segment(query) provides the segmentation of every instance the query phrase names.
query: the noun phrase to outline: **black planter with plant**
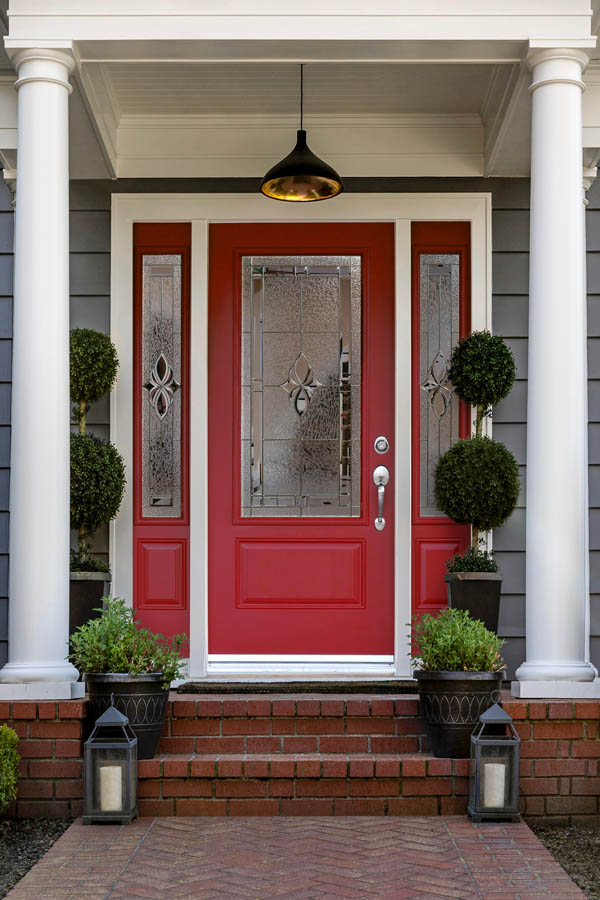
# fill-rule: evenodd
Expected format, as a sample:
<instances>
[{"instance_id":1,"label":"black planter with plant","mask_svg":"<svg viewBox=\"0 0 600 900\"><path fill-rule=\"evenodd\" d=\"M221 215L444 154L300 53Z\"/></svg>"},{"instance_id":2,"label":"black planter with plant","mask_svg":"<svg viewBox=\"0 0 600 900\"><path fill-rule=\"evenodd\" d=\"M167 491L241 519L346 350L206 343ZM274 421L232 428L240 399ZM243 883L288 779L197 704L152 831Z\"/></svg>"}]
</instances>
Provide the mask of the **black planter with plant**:
<instances>
[{"instance_id":1,"label":"black planter with plant","mask_svg":"<svg viewBox=\"0 0 600 900\"><path fill-rule=\"evenodd\" d=\"M466 610L446 609L436 617L426 614L415 620L412 633L415 656L413 662L419 689L420 711L433 755L445 758L467 758L470 754L470 736L482 713L494 703L499 701L504 665L500 652L504 642L477 620L471 618Z\"/></svg>"},{"instance_id":2,"label":"black planter with plant","mask_svg":"<svg viewBox=\"0 0 600 900\"><path fill-rule=\"evenodd\" d=\"M88 695L88 729L109 706L113 696L115 706L129 718L129 722L138 739L138 759L151 759L156 752L164 724L168 701L168 690L171 682L180 675L182 664L180 649L187 639L185 635L176 635L168 639L139 626L131 609L120 598L106 598L97 618L91 620L77 629L70 639L70 661L84 674Z\"/></svg>"},{"instance_id":3,"label":"black planter with plant","mask_svg":"<svg viewBox=\"0 0 600 900\"><path fill-rule=\"evenodd\" d=\"M502 579L493 556L480 547L481 535L504 524L515 508L520 493L518 465L513 455L503 444L483 435L483 420L492 415L492 408L510 392L515 378L515 366L513 354L502 338L486 331L474 332L458 344L452 354L449 376L457 395L476 409L475 436L457 441L441 458L436 469L435 494L438 508L457 523L471 525L472 533L471 545L463 555L457 555L448 561L446 576L449 607L467 610L493 631L497 632Z\"/></svg>"},{"instance_id":4,"label":"black planter with plant","mask_svg":"<svg viewBox=\"0 0 600 900\"><path fill-rule=\"evenodd\" d=\"M70 335L70 391L73 408L73 421L78 427L77 433L71 435L70 465L71 477L70 506L71 528L77 531L78 549L71 552L70 616L69 633L98 614L101 598L109 594L111 577L108 565L93 555L91 549L91 538L98 529L112 520L118 511L124 490L125 480L123 460L114 446L87 432L87 416L91 404L113 389L118 367L118 360L115 348L107 335L90 329L74 329Z\"/></svg>"}]
</instances>

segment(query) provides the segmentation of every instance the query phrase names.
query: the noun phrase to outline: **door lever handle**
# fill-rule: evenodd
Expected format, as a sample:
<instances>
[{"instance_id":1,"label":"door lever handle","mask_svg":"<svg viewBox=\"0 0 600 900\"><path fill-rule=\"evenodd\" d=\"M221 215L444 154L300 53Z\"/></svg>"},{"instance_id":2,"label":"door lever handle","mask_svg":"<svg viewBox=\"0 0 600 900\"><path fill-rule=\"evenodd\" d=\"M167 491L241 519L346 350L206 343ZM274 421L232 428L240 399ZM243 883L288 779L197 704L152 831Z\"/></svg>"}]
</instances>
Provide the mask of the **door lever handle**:
<instances>
[{"instance_id":1,"label":"door lever handle","mask_svg":"<svg viewBox=\"0 0 600 900\"><path fill-rule=\"evenodd\" d=\"M380 465L375 468L373 472L373 481L378 490L378 515L374 522L376 530L381 531L385 528L386 521L383 517L383 511L385 495L385 486L388 484L390 476L387 466Z\"/></svg>"}]
</instances>

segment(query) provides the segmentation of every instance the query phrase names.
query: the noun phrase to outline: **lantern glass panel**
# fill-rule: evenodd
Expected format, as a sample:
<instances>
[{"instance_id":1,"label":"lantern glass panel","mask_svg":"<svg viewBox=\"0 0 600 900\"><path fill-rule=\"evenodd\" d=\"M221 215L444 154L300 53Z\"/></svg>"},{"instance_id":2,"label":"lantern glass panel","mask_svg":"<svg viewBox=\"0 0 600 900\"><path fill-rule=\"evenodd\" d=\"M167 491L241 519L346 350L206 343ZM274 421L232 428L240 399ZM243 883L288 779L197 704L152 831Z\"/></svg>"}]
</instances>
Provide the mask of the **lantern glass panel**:
<instances>
[{"instance_id":1,"label":"lantern glass panel","mask_svg":"<svg viewBox=\"0 0 600 900\"><path fill-rule=\"evenodd\" d=\"M500 741L488 744L484 743L480 746L480 793L479 802L481 810L492 809L501 809L512 806L512 789L514 774L514 764L515 760L514 745L507 742L503 744Z\"/></svg>"},{"instance_id":2,"label":"lantern glass panel","mask_svg":"<svg viewBox=\"0 0 600 900\"><path fill-rule=\"evenodd\" d=\"M91 808L103 814L127 814L137 804L137 781L135 769L137 755L134 747L132 752L126 747L110 747L104 746L92 746L88 749L91 755L90 778L91 798ZM128 797L127 788L128 780L130 787L130 794Z\"/></svg>"}]
</instances>

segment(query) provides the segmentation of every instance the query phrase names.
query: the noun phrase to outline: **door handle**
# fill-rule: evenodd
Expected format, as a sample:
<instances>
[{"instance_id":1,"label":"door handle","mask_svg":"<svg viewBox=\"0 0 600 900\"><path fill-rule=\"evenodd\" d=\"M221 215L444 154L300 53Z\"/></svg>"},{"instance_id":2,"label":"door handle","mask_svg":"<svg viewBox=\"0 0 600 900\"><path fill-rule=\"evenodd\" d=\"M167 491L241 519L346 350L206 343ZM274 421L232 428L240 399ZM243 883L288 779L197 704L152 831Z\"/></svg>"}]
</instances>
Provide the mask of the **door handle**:
<instances>
[{"instance_id":1,"label":"door handle","mask_svg":"<svg viewBox=\"0 0 600 900\"><path fill-rule=\"evenodd\" d=\"M376 530L381 531L385 528L386 521L383 517L383 511L385 495L385 486L388 484L390 476L388 468L383 465L378 465L373 472L373 483L377 486L378 494L378 515L374 522Z\"/></svg>"}]
</instances>

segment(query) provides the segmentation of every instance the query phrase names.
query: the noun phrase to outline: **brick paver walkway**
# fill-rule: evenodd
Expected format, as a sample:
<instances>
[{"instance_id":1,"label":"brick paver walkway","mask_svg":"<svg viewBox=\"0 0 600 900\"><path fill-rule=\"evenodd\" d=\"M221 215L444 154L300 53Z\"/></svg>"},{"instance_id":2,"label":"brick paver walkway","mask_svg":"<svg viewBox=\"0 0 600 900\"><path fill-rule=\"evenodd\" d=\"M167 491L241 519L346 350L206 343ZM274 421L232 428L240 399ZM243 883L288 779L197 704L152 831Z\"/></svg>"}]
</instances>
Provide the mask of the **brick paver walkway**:
<instances>
[{"instance_id":1,"label":"brick paver walkway","mask_svg":"<svg viewBox=\"0 0 600 900\"><path fill-rule=\"evenodd\" d=\"M391 818L375 817L315 818L174 818L140 819L127 826L84 826L77 821L8 895L9 900L206 900L266 900L273 897L288 900L475 900L577 900L585 897L525 824L473 825L465 817Z\"/></svg>"}]
</instances>

